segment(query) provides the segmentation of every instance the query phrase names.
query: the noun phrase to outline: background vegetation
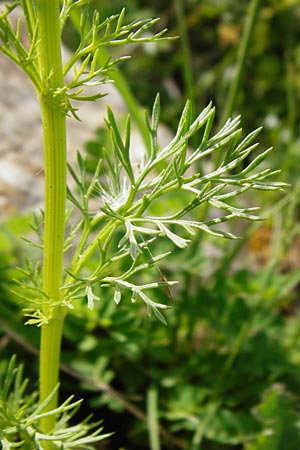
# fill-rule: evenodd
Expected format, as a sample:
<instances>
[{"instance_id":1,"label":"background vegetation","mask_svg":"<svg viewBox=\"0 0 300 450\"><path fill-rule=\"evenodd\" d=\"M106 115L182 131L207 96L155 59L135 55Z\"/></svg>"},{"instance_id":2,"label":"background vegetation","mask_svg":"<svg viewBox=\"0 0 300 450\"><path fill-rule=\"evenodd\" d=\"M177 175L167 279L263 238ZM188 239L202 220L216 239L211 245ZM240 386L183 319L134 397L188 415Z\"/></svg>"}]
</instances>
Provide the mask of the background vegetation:
<instances>
[{"instance_id":1,"label":"background vegetation","mask_svg":"<svg viewBox=\"0 0 300 450\"><path fill-rule=\"evenodd\" d=\"M294 450L300 447L300 328L299 295L300 265L299 202L300 185L298 176L300 163L299 125L300 49L300 5L296 0L271 0L259 2L235 101L231 112L233 116L241 114L245 133L264 124L260 138L264 147L274 146L275 150L267 160L272 169L282 169L278 178L291 184L283 194L258 192L259 200L248 196L247 203L263 205L264 222L249 226L240 222L234 229L245 237L237 243L199 235L187 251L172 249L172 255L164 265L157 267L163 277L180 280L180 285L156 294L158 302L166 302L173 307L166 313L167 327L153 317L148 319L142 306L125 301L117 307L106 293L101 293L101 299L90 312L84 305L67 318L62 356L65 390L60 394L64 397L75 391L97 418L104 418L104 431L116 431L115 435L98 448L141 450L145 449L262 450ZM182 35L181 39L150 48L135 47L132 62L122 63L122 73L139 103L150 109L157 91L161 93L163 121L172 130L187 97L191 98L197 113L211 100L217 107L217 124L222 122L230 88L233 83L242 35L252 2L231 0L143 1L127 0L127 21L143 17L161 17L160 28L167 27L170 35ZM23 325L23 315L13 293L13 279L22 276L15 268L21 263L22 245L16 236L26 232L28 218L15 217L0 225L1 371L12 353L25 362L25 372L30 377L37 369L34 355L38 346L38 330ZM104 16L119 12L124 2L100 0L94 2ZM102 129L85 145L92 166L95 152L106 138ZM71 47L76 37L74 29L70 28L64 39ZM143 282L151 280L150 272Z\"/></svg>"}]
</instances>

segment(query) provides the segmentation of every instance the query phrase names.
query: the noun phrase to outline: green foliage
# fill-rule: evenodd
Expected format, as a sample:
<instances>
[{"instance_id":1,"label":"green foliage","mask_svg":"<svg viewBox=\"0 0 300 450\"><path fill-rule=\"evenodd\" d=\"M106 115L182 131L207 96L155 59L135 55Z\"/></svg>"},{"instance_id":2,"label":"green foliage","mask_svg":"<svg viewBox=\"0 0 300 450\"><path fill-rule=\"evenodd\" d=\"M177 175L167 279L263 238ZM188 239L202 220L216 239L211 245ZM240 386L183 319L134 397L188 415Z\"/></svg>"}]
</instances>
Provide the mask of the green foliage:
<instances>
[{"instance_id":1,"label":"green foliage","mask_svg":"<svg viewBox=\"0 0 300 450\"><path fill-rule=\"evenodd\" d=\"M38 449L42 450L46 449L46 442L52 442L55 449L92 449L92 444L110 436L101 434L102 429L99 429L99 424L92 424L88 423L88 419L78 425L67 425L77 410L81 401L72 402L72 396L54 410L45 412L45 409L50 401L52 396L55 395L55 391L42 403L37 408L36 403L36 393L27 394L26 391L28 380L23 380L23 370L22 366L16 366L15 356L13 357L7 367L2 376L0 387L0 442L3 450L15 448L21 448L25 450L29 450ZM53 415L57 416L57 422L54 430L48 435L40 431L39 422L46 415ZM97 427L96 431L92 430Z\"/></svg>"},{"instance_id":2,"label":"green foliage","mask_svg":"<svg viewBox=\"0 0 300 450\"><path fill-rule=\"evenodd\" d=\"M193 96L196 104L202 107L210 100L216 105L218 114L222 115L226 97L232 83L238 51L250 1L246 0L239 1L229 0L220 1L208 0L203 3L191 0L184 0L183 5L183 15L182 19L186 31L191 58L187 60L183 51L181 38L166 45L155 47L152 52L139 47L132 50L132 54L138 56L121 69L128 82L141 104L151 106L152 100L159 89L164 106L162 119L175 129L177 120L188 93L184 74L187 66L193 80ZM295 140L298 136L299 110L299 44L300 34L298 25L300 12L298 1L282 0L272 0L259 3L258 13L246 57L244 72L239 89L234 112L243 115L246 133L261 124L266 128L262 138L266 146L272 145L279 150L272 158L276 167L287 164L296 179L297 173L290 151L299 162L299 153L295 147ZM169 35L181 35L178 18L175 7L175 1L143 1L127 2L127 13L131 18L148 16L162 17L169 30ZM120 7L120 2L111 2L107 0L96 0L95 4L108 14L114 14ZM153 67L159 68L154 72Z\"/></svg>"},{"instance_id":3,"label":"green foliage","mask_svg":"<svg viewBox=\"0 0 300 450\"><path fill-rule=\"evenodd\" d=\"M28 224L29 216L17 216L7 220L5 223L0 224L0 287L1 309L1 316L2 320L9 319L9 321L16 310L18 304L12 292L15 287L16 280L22 283L22 276L20 272L17 268L19 266L23 250L17 237L28 232Z\"/></svg>"},{"instance_id":4,"label":"green foliage","mask_svg":"<svg viewBox=\"0 0 300 450\"><path fill-rule=\"evenodd\" d=\"M86 180L85 160L78 154L79 176L70 165L69 169L76 184L81 198L79 200L69 189L68 194L70 200L82 213L82 236L70 269L67 269L68 274L74 281L65 285L66 294L63 301L72 304L72 299L86 295L89 309L94 308L94 301L100 299L93 291L93 286L97 285L114 288L114 302L119 304L123 290L131 290L133 303L138 297L146 303L149 313L153 312L161 320L165 322L159 310L167 307L163 304L154 302L144 291L156 287L171 286L174 282L160 281L137 286L131 279L144 270L150 268L169 255L163 252L153 257L150 248L158 238L164 237L179 248L185 248L190 241L187 237L194 235L196 231L205 232L213 236L235 239L236 235L215 226L236 218L255 220L260 219L252 213L258 208L240 208L234 204L237 197L250 189L269 190L281 188L283 184L268 180L275 173L268 169L254 171L271 151L265 151L246 163L246 159L257 146L253 141L260 130L256 130L238 143L241 132L238 119L228 120L222 129L214 135L210 136L214 114L214 110L211 105L204 109L195 120L192 120L191 105L187 102L178 125L177 132L173 140L163 148L159 147L157 136L160 113L160 104L158 96L153 107L151 121L147 121L152 152L135 168L130 159L130 117L126 121L124 141L112 112L109 108L107 124L111 136L112 150L99 153L99 161L92 180ZM222 212L213 219L201 221L193 219L194 209L208 205ZM221 156L221 161L213 172L197 172L199 163L203 164L203 159L216 154ZM87 262L94 254L99 255L98 263L89 277L80 277L81 267L86 271ZM117 261L125 258L129 255L133 263L122 273L118 274L114 268ZM99 196L99 212L92 212L88 203L96 189ZM188 148L189 140L199 135L200 128L203 128L198 146L193 151ZM179 197L182 201L174 210L169 196ZM91 242L87 244L90 230L100 229ZM159 204L159 215L152 215L152 204ZM106 174L99 180L101 165L106 169ZM161 211L167 211L166 215L162 216ZM116 243L116 232L119 237Z\"/></svg>"},{"instance_id":5,"label":"green foliage","mask_svg":"<svg viewBox=\"0 0 300 450\"><path fill-rule=\"evenodd\" d=\"M120 439L113 448L125 445L132 449L187 448L191 450L226 450L237 448L248 450L293 449L299 447L298 402L300 387L298 377L300 328L295 301L299 283L299 270L283 269L282 256L299 239L299 228L293 225L298 213L298 188L280 200L285 206L274 203L272 220L282 220L284 232L273 231L280 243L272 254L268 265L255 271L240 266L239 249L240 218L257 222L256 193L281 190L286 183L273 181L278 172L265 163L271 149L259 152L256 141L260 128L243 136L239 118L229 119L221 126L214 124L215 110L210 104L197 116L190 102L176 101L162 115L159 95L155 99L151 114L141 119L136 107L138 103L117 71L117 64L126 59L115 48L125 44L138 44L133 53L141 51L143 43L165 43L162 47L146 57L155 78L161 73L165 79L174 75L181 59L180 52L167 53L176 44L157 29L157 19L145 19L145 11L135 11L136 2L128 2L128 23L118 2L101 2L101 15L85 0L63 2L58 20L61 33L70 18L78 34L74 51L57 78L73 74L67 84L55 84L54 65L46 75L42 57L41 28L33 0L22 0L8 3L0 17L1 51L23 69L32 82L44 107L62 132L66 114L78 117L73 100L92 101L103 96L102 85L111 79L115 81L141 131L147 150L137 165L131 158L131 117L127 117L123 128L108 107L105 138L92 142L93 159L77 152L77 167L68 165L73 182L66 190L71 209L59 222L68 233L58 259L65 255L64 273L53 274L58 267L51 258L56 246L45 232L47 209L31 223L37 240L25 239L32 247L20 272L16 273L20 250L12 245L6 227L0 235L1 253L1 313L5 318L1 323L4 333L17 343L35 353L39 344L35 331L23 331L20 325L21 306L29 317L27 324L35 324L47 331L67 313L62 352L63 368L77 383L70 388L83 392L92 409L116 418L113 423ZM75 426L74 417L80 403L65 395L68 399L56 407L57 387L38 401L36 394L28 394L21 367L12 359L7 367L2 367L0 402L0 435L2 448L93 449L95 443L107 437L99 426L84 419ZM246 2L212 2L200 6L194 1L187 2L187 19L177 18L182 31L187 31L192 19L201 23L208 50L214 45L222 22L233 28ZM223 98L225 83L213 88L221 68L199 70L199 60L195 58L196 72L200 74L194 85L189 77L179 82L181 92L190 91L199 104L213 96L217 103ZM50 154L60 149L52 167L46 157L46 170L64 173L63 148L54 127ZM22 5L30 45L22 45L20 38L21 21L14 29L9 19L10 11ZM257 91L265 92L270 78L264 85L258 85L252 99L240 86L236 104L240 108L244 97L251 106L245 115L257 117ZM174 128L174 137L166 146L159 146L158 126L166 116ZM243 56L259 57L264 54L268 45L269 22L263 22L266 39L259 40L255 26L253 39L260 44ZM47 245L50 250L48 273L38 259ZM58 282L55 295L44 286L57 275ZM192 52L198 47L199 31L190 42ZM215 62L225 49L219 48L210 54ZM265 58L260 58L257 71L265 72ZM221 254L220 261L210 256L217 246ZM66 187L58 176L59 193L64 195ZM234 57L230 53L223 66L229 69ZM294 318L284 316L289 307L295 308ZM165 8L164 4L146 3L149 8ZM45 361L54 354L44 350L40 351ZM293 105L291 101L290 124L294 131ZM120 417L126 420L125 434L120 428ZM280 7L274 4L271 8L275 15L280 15ZM186 77L192 66L186 66L180 77ZM17 278L19 286L11 288L11 278ZM183 63L194 64L187 52ZM20 306L13 297L16 292L21 300ZM44 369L46 384L51 374ZM136 76L131 77L137 88L139 82ZM188 51L189 38L186 34L185 47ZM140 420L134 422L129 413Z\"/></svg>"},{"instance_id":6,"label":"green foliage","mask_svg":"<svg viewBox=\"0 0 300 450\"><path fill-rule=\"evenodd\" d=\"M84 89L101 85L109 80L109 71L124 58L113 59L109 58L103 66L99 65L98 52L101 47L115 46L133 43L141 43L162 41L172 39L163 36L167 30L161 31L151 36L146 35L159 19L136 20L128 24L124 24L125 8L119 14L113 15L102 21L98 12L94 11L90 23L89 16L90 11L85 0L75 2L67 0L63 2L60 17L60 24L62 31L69 16L77 11L80 19L80 41L78 46L63 68L63 75L66 76L70 71L74 72L73 79L62 87L47 91L47 100L53 107L62 109L66 114L71 112L77 120L76 110L72 105L72 100L92 101L102 97L104 93L88 94L83 94ZM14 61L27 75L39 94L43 89L41 75L39 71L38 49L38 26L36 10L31 2L18 0L7 5L0 17L0 34L1 52ZM9 19L9 14L18 6L22 6L25 18L30 44L29 50L21 41L21 17L18 21L16 29L14 29Z\"/></svg>"},{"instance_id":7,"label":"green foliage","mask_svg":"<svg viewBox=\"0 0 300 450\"><path fill-rule=\"evenodd\" d=\"M284 386L279 384L273 386L266 392L262 402L258 405L256 413L259 419L262 423L263 429L255 439L254 443L247 447L248 450L273 450L285 448L291 450L296 448L300 445L299 424L296 413L296 402L292 395L285 390Z\"/></svg>"},{"instance_id":8,"label":"green foliage","mask_svg":"<svg viewBox=\"0 0 300 450\"><path fill-rule=\"evenodd\" d=\"M156 321L145 317L145 312L137 305L133 306L124 302L117 306L112 303L109 293L102 289L97 293L101 299L90 312L85 310L84 305L76 309L76 317L70 315L66 324L66 334L70 347L64 354L64 360L83 375L86 384L92 375L93 381L87 391L94 408L106 405L118 414L125 410L122 398L116 399L107 388L99 398L99 393L103 388L102 381L116 387L135 400L134 405L142 407L145 400L145 393L155 387L158 394L157 414L162 428L174 437L178 436L195 448L214 448L221 450L241 445L246 449L262 436L268 426L259 406L269 391L280 384L289 399L299 395L300 389L298 376L299 348L297 341L300 329L297 316L294 321L286 321L282 315L281 304L286 304L289 294L297 285L300 278L284 275L278 280L275 276L269 282L268 291L264 288L266 269L257 275L244 270L230 276L216 273L204 283L198 275L190 278L187 285L172 288L172 307L167 314L168 327L163 327ZM120 441L136 448L148 448L145 428L133 422L129 425L135 429L130 438L126 432ZM293 439L298 414L296 402L291 400L289 407L282 410L283 419L286 412L294 417L295 426L282 429ZM187 254L180 256L176 253L172 259L182 273ZM163 448L181 448L179 444L169 444L168 437L162 437ZM160 301L166 301L167 293L162 291L159 295ZM273 418L275 425L281 416L274 410ZM204 264L197 264L197 271L201 274ZM187 294L192 285L193 294ZM98 392L95 397L90 390Z\"/></svg>"}]
</instances>

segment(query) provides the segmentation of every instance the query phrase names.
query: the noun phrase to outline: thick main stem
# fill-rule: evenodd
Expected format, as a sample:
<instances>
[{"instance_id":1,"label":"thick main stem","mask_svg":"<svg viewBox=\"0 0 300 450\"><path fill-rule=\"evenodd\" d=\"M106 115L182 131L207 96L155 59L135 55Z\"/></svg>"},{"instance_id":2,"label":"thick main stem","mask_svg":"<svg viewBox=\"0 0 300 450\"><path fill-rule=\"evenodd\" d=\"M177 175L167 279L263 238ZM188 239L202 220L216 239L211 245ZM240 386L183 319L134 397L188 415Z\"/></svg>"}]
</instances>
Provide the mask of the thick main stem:
<instances>
[{"instance_id":1,"label":"thick main stem","mask_svg":"<svg viewBox=\"0 0 300 450\"><path fill-rule=\"evenodd\" d=\"M44 148L45 194L44 241L43 268L43 289L48 299L43 308L43 313L48 319L47 324L43 325L41 331L40 362L40 399L41 403L50 394L58 382L60 351L62 330L65 312L61 306L57 306L61 298L61 291L63 267L63 254L65 219L66 180L66 124L65 113L63 109L63 98L56 97L57 90L63 86L59 13L59 0L37 0L36 4L39 33L39 57L41 78L41 89L39 93L39 99L41 107ZM50 432L55 424L55 416L43 418L40 424L43 432ZM53 398L46 410L54 409L57 404L57 398Z\"/></svg>"}]
</instances>

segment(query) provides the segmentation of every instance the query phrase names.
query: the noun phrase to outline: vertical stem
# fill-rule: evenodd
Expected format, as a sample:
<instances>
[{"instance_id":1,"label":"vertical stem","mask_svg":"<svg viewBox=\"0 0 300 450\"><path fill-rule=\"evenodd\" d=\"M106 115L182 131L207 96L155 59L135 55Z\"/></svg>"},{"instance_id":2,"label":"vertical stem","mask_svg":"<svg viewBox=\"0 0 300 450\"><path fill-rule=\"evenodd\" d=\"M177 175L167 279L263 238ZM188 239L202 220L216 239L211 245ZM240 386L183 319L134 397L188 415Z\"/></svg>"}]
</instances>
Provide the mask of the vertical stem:
<instances>
[{"instance_id":1,"label":"vertical stem","mask_svg":"<svg viewBox=\"0 0 300 450\"><path fill-rule=\"evenodd\" d=\"M175 11L176 13L179 31L182 56L181 65L182 72L184 83L186 97L191 101L192 105L196 104L195 103L195 95L193 73L192 55L191 52L189 39L188 32L186 25L184 6L183 0L174 0Z\"/></svg>"},{"instance_id":2,"label":"vertical stem","mask_svg":"<svg viewBox=\"0 0 300 450\"><path fill-rule=\"evenodd\" d=\"M33 5L32 1L25 0L21 0L22 9L24 14L25 22L26 20L26 25L30 39L32 39L34 32L34 25L36 22L36 12Z\"/></svg>"},{"instance_id":3,"label":"vertical stem","mask_svg":"<svg viewBox=\"0 0 300 450\"><path fill-rule=\"evenodd\" d=\"M156 386L152 385L147 392L147 419L148 425L149 441L149 445L151 450L161 450L159 431L158 407L158 391Z\"/></svg>"},{"instance_id":4,"label":"vertical stem","mask_svg":"<svg viewBox=\"0 0 300 450\"><path fill-rule=\"evenodd\" d=\"M48 323L42 326L41 333L40 362L40 402L46 398L58 383L59 364L62 329L65 315L64 308L57 306L61 297L61 291L63 267L63 254L65 219L66 179L66 124L65 113L62 108L64 99L53 95L55 91L63 86L59 13L59 0L36 0L36 8L39 32L39 58L41 78L41 89L39 96L42 117L44 150L45 190L44 244L43 265L43 289L49 300L43 307L43 313L48 319ZM55 424L55 416L43 418L40 424L43 432L50 432ZM47 409L55 408L57 404L57 398L53 398ZM52 448L50 442L47 448Z\"/></svg>"},{"instance_id":5,"label":"vertical stem","mask_svg":"<svg viewBox=\"0 0 300 450\"><path fill-rule=\"evenodd\" d=\"M224 124L228 117L230 117L236 104L236 100L244 69L245 63L250 41L252 36L258 11L260 4L259 0L251 0L247 14L244 30L242 36L238 50L236 65L233 80L229 88L228 94L226 98L224 107L220 123Z\"/></svg>"},{"instance_id":6,"label":"vertical stem","mask_svg":"<svg viewBox=\"0 0 300 450\"><path fill-rule=\"evenodd\" d=\"M109 75L114 82L115 85L122 97L127 106L131 116L132 116L143 140L148 156L151 150L151 146L149 136L149 132L146 123L144 119L144 111L136 98L133 94L127 82L120 69L114 68ZM103 46L99 51L98 55L98 59L100 63L105 64L108 60L110 56L107 50Z\"/></svg>"}]
</instances>

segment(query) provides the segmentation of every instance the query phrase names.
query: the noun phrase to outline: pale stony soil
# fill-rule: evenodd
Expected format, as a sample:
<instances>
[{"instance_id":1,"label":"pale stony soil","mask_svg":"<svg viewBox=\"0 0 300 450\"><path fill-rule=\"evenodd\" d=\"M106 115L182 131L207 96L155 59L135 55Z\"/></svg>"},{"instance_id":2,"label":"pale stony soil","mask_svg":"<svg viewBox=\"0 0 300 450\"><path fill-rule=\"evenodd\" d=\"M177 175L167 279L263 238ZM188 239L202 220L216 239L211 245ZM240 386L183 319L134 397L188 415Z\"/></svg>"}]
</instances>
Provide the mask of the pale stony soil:
<instances>
[{"instance_id":1,"label":"pale stony soil","mask_svg":"<svg viewBox=\"0 0 300 450\"><path fill-rule=\"evenodd\" d=\"M43 199L43 159L41 122L39 108L34 89L24 73L12 62L0 53L0 185L0 202L1 218L14 213L41 206ZM112 85L101 87L111 94L97 102L81 103L79 115L83 122L79 122L72 118L68 118L68 160L73 160L77 149L83 149L85 142L93 137L94 130L103 124L103 120L108 102L119 115L124 109L124 105ZM64 57L67 58L67 51L64 51Z\"/></svg>"}]
</instances>

